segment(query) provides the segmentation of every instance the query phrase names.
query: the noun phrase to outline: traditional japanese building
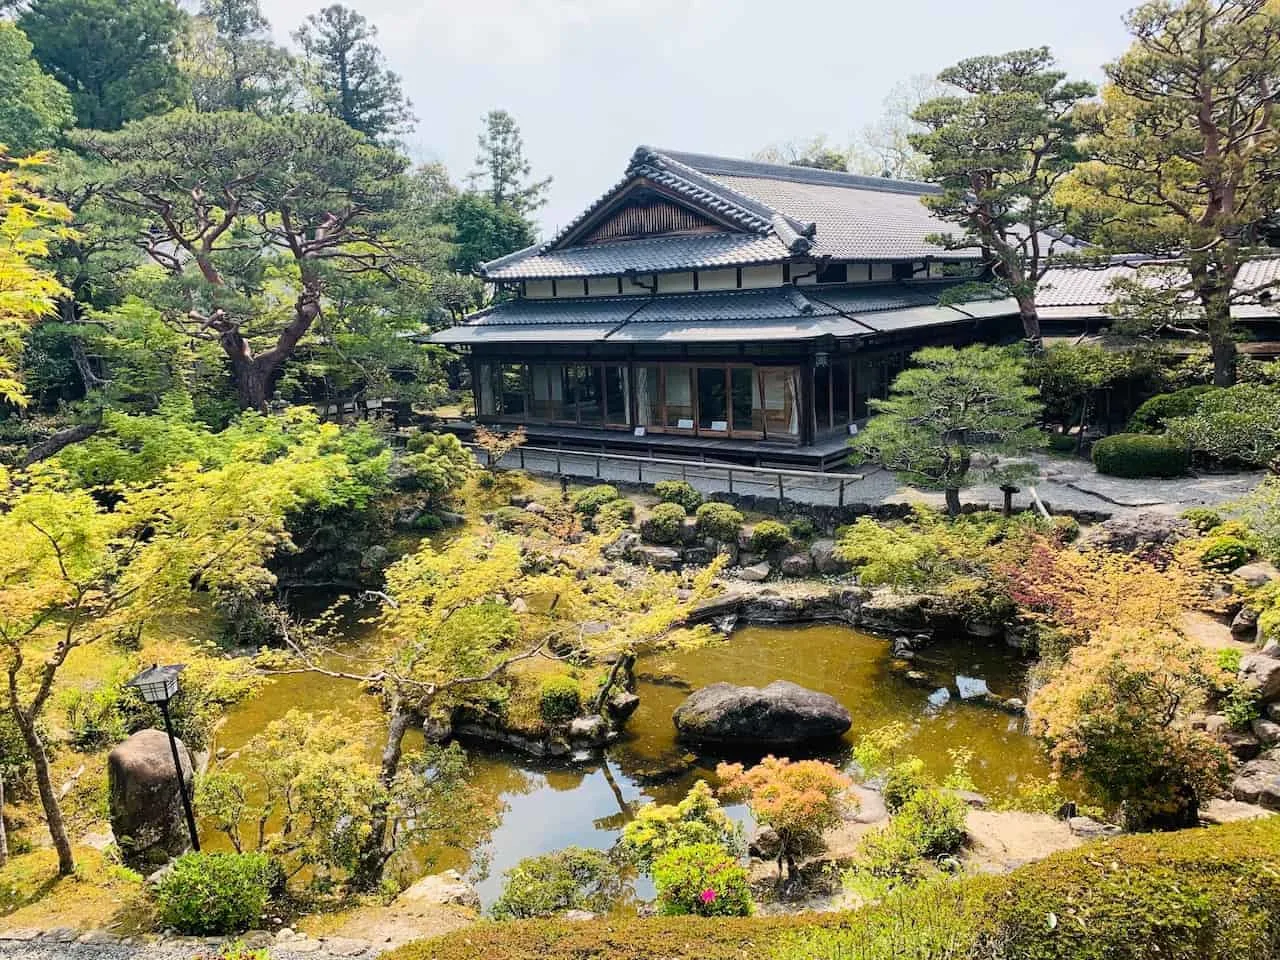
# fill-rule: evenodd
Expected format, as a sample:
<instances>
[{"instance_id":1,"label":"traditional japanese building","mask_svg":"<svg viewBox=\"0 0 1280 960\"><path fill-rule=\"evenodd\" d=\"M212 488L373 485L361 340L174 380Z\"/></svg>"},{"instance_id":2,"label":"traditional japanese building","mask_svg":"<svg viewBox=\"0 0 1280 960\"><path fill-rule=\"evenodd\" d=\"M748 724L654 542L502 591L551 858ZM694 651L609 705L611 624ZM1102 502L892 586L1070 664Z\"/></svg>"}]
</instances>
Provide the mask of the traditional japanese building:
<instances>
[{"instance_id":1,"label":"traditional japanese building","mask_svg":"<svg viewBox=\"0 0 1280 960\"><path fill-rule=\"evenodd\" d=\"M930 185L639 147L622 180L549 241L485 264L479 273L504 295L500 301L431 339L469 352L478 422L526 427L533 440L657 449L670 455L698 454L816 467L842 459L850 425L867 415L867 399L881 396L910 353L925 344L1011 338L1021 329L1012 300L951 303L943 294L979 271L979 251L946 251L928 238L948 230L921 202Z\"/></svg>"}]
</instances>

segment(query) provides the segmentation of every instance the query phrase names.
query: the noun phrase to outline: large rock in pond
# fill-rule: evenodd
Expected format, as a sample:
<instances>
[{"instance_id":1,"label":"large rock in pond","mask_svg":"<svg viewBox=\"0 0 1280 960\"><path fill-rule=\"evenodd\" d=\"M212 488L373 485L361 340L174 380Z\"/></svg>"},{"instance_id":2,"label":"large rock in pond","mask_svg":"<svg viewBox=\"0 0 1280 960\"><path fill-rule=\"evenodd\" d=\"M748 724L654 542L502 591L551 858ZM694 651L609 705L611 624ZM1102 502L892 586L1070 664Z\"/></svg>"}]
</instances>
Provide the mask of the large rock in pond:
<instances>
[{"instance_id":1,"label":"large rock in pond","mask_svg":"<svg viewBox=\"0 0 1280 960\"><path fill-rule=\"evenodd\" d=\"M681 736L700 741L727 744L773 746L839 737L851 727L849 711L830 695L810 690L788 681L776 681L763 688L717 683L697 690L682 702L672 717Z\"/></svg>"},{"instance_id":2,"label":"large rock in pond","mask_svg":"<svg viewBox=\"0 0 1280 960\"><path fill-rule=\"evenodd\" d=\"M171 749L167 735L160 730L146 729L136 733L111 751L108 758L109 808L112 831L126 864L147 873L188 850L190 841ZM183 777L189 791L193 776L192 757L184 745L177 741Z\"/></svg>"}]
</instances>

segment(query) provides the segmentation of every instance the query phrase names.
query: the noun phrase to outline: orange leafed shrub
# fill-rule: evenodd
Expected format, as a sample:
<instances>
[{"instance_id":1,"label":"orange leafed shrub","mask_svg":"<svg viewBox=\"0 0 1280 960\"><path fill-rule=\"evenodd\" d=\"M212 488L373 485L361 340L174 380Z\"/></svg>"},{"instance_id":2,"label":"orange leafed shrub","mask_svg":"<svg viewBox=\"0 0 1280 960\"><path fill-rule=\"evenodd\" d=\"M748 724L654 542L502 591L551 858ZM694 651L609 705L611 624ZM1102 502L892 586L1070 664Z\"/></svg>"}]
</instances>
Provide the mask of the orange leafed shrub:
<instances>
[{"instance_id":1,"label":"orange leafed shrub","mask_svg":"<svg viewBox=\"0 0 1280 960\"><path fill-rule=\"evenodd\" d=\"M756 821L773 829L780 839L779 871L785 859L790 874L795 875L796 857L822 847L822 832L839 823L846 801L845 792L853 781L830 764L814 760L796 761L768 756L755 766L745 770L742 764L719 764L716 772L722 783L720 795L728 800L745 800Z\"/></svg>"}]
</instances>

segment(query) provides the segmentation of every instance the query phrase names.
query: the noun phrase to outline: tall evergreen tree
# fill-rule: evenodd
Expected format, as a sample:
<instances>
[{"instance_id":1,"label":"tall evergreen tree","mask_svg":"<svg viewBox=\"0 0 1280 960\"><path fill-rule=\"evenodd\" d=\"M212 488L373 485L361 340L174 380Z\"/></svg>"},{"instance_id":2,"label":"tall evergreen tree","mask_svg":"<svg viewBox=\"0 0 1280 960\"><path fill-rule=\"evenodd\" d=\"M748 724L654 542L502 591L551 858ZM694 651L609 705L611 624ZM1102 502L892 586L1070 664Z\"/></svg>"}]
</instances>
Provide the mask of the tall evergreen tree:
<instances>
[{"instance_id":1,"label":"tall evergreen tree","mask_svg":"<svg viewBox=\"0 0 1280 960\"><path fill-rule=\"evenodd\" d=\"M32 45L17 26L9 22L0 21L0 141L13 156L23 156L52 146L59 133L71 126L74 120L70 95L62 85L43 71L32 57Z\"/></svg>"},{"instance_id":2,"label":"tall evergreen tree","mask_svg":"<svg viewBox=\"0 0 1280 960\"><path fill-rule=\"evenodd\" d=\"M1267 0L1159 0L1138 6L1126 19L1135 41L1125 54L1106 67L1108 79L1101 112L1102 131L1089 146L1096 159L1080 168L1072 186L1072 198L1094 224L1093 236L1113 250L1182 257L1185 273L1170 273L1164 284L1128 287L1126 312L1151 318L1155 324L1200 328L1212 346L1215 384L1234 383L1236 353L1231 315L1231 303L1271 292L1271 286L1239 290L1236 281L1250 245L1260 244L1264 224L1280 207L1280 136L1277 132L1280 67L1280 8Z\"/></svg>"},{"instance_id":3,"label":"tall evergreen tree","mask_svg":"<svg viewBox=\"0 0 1280 960\"><path fill-rule=\"evenodd\" d=\"M941 185L941 194L924 198L926 204L942 219L956 225L960 232L935 238L949 249L980 247L997 291L1017 300L1027 342L1036 351L1042 344L1035 293L1052 251L1051 233L1065 222L1065 213L1051 201L1055 188L1081 158L1079 148L1082 114L1077 105L1096 91L1089 83L1067 81L1046 47L967 59L941 72L938 79L958 92L924 101L911 115L926 131L907 135L911 146L927 158L925 177Z\"/></svg>"},{"instance_id":4,"label":"tall evergreen tree","mask_svg":"<svg viewBox=\"0 0 1280 960\"><path fill-rule=\"evenodd\" d=\"M415 124L410 103L404 95L399 76L385 67L383 54L374 41L378 30L362 15L336 2L309 17L293 36L302 49L316 106L320 111L338 118L375 141L389 141L411 130Z\"/></svg>"},{"instance_id":5,"label":"tall evergreen tree","mask_svg":"<svg viewBox=\"0 0 1280 960\"><path fill-rule=\"evenodd\" d=\"M523 139L515 119L506 110L492 110L486 116L484 129L478 138L479 153L476 158L477 169L467 177L474 187L485 192L495 206L510 208L522 216L526 216L546 203L545 195L552 181L551 176L539 181L528 182L533 167L525 156Z\"/></svg>"},{"instance_id":6,"label":"tall evergreen tree","mask_svg":"<svg viewBox=\"0 0 1280 960\"><path fill-rule=\"evenodd\" d=\"M263 14L258 0L202 0L199 15L193 20L187 50L181 64L191 86L193 104L199 111L233 110L263 115L284 112L295 100L293 62L289 52L271 40L269 22Z\"/></svg>"},{"instance_id":7,"label":"tall evergreen tree","mask_svg":"<svg viewBox=\"0 0 1280 960\"><path fill-rule=\"evenodd\" d=\"M172 0L33 0L18 20L18 25L32 43L36 61L71 93L76 119L83 128L115 130L128 121L172 109L187 101L186 85L177 65L176 56L184 35L186 16Z\"/></svg>"}]
</instances>

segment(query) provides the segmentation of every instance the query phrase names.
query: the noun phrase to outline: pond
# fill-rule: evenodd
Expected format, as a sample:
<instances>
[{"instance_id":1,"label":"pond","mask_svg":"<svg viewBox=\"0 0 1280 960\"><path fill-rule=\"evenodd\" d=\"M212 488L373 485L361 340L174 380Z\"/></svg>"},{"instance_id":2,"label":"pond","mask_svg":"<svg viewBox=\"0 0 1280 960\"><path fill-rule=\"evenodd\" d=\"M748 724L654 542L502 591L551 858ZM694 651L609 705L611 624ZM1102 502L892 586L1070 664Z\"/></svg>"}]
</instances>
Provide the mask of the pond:
<instances>
[{"instance_id":1,"label":"pond","mask_svg":"<svg viewBox=\"0 0 1280 960\"><path fill-rule=\"evenodd\" d=\"M488 866L477 886L486 907L500 893L503 872L525 857L572 845L605 848L613 844L632 810L647 801L676 802L698 778L713 780L717 756L677 742L670 715L689 690L715 681L760 685L782 678L835 696L853 715L853 727L844 740L815 755L846 767L857 736L897 720L911 727L910 749L939 777L951 768L950 749L967 748L974 755L970 770L978 790L995 798L1008 793L1020 777L1048 775L1036 742L1023 731L1021 719L993 708L952 699L939 707L930 702L930 692L891 668L890 645L885 639L843 625L817 624L788 627L745 626L726 640L697 649L643 658L637 665L641 705L603 762L579 766L543 763L524 756L472 745L475 784L502 811L496 828L477 832L470 850L423 851L409 870L432 870ZM270 720L292 707L312 711L337 711L348 721L378 721L378 704L351 682L305 674L280 677L264 694L234 710L218 733L218 746L233 752ZM1024 665L1010 651L990 641L958 641L933 643L918 656L915 664L934 676L982 678L993 692L1005 697L1022 695ZM370 758L381 748L377 735L370 735ZM730 811L743 820L747 811L737 806Z\"/></svg>"}]
</instances>

